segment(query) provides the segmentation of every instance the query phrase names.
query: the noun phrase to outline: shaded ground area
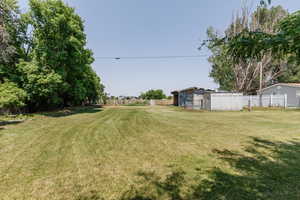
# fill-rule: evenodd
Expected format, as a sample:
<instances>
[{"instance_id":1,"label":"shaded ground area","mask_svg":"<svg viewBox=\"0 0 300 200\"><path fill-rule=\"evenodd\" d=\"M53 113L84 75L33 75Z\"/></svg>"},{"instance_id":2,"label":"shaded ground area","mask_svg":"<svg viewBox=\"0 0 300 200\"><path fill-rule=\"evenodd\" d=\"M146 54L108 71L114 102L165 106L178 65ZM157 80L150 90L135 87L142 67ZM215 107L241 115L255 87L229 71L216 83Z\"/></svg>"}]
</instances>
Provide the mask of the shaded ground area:
<instances>
[{"instance_id":1,"label":"shaded ground area","mask_svg":"<svg viewBox=\"0 0 300 200\"><path fill-rule=\"evenodd\" d=\"M84 107L79 107L67 108L59 111L53 112L44 112L39 114L49 117L66 117L72 115L88 113L91 113L89 114L100 112L102 107L100 106L88 106Z\"/></svg>"},{"instance_id":2,"label":"shaded ground area","mask_svg":"<svg viewBox=\"0 0 300 200\"><path fill-rule=\"evenodd\" d=\"M21 123L25 120L9 120L7 121L0 121L0 127L3 126L17 124Z\"/></svg>"},{"instance_id":3,"label":"shaded ground area","mask_svg":"<svg viewBox=\"0 0 300 200\"><path fill-rule=\"evenodd\" d=\"M215 151L221 160L222 160L229 164L238 174L228 173L220 168L213 170L210 174L211 180L206 180L198 186L194 194L196 198L211 199L284 199L300 199L300 144L299 140L294 140L287 142L274 142L257 138L254 138L252 144L245 148L245 153L238 153L227 150L219 151Z\"/></svg>"},{"instance_id":4,"label":"shaded ground area","mask_svg":"<svg viewBox=\"0 0 300 200\"><path fill-rule=\"evenodd\" d=\"M23 123L26 119L19 117L1 117L0 115L0 131L3 130L10 125L14 125L18 124Z\"/></svg>"},{"instance_id":5,"label":"shaded ground area","mask_svg":"<svg viewBox=\"0 0 300 200\"><path fill-rule=\"evenodd\" d=\"M153 200L160 199L183 200L199 200L197 199L210 200L217 199L222 200L226 199L235 200L246 199L244 200L263 199L273 200L276 199L300 199L300 141L280 142L274 142L253 137L253 141L244 149L244 153L239 153L228 150L214 150L215 155L226 164L227 164L235 171L229 172L221 168L217 168L204 172L199 172L198 176L194 177L194 184L189 184L186 178L186 173L182 170L175 171L170 174L164 179L158 176L153 172L142 172L138 174L144 181L137 187L133 187L122 195L121 200ZM201 178L203 173L207 174L209 178ZM97 198L101 199L98 194Z\"/></svg>"},{"instance_id":6,"label":"shaded ground area","mask_svg":"<svg viewBox=\"0 0 300 200\"><path fill-rule=\"evenodd\" d=\"M1 199L63 199L86 200L114 199L129 200L160 200L233 199L300 199L300 112L296 111L214 112L187 112L170 107L119 107L102 109L96 108L90 108L69 114L56 117L56 113L35 115L32 119L22 123L8 125L9 128L1 130L0 147L0 187Z\"/></svg>"}]
</instances>

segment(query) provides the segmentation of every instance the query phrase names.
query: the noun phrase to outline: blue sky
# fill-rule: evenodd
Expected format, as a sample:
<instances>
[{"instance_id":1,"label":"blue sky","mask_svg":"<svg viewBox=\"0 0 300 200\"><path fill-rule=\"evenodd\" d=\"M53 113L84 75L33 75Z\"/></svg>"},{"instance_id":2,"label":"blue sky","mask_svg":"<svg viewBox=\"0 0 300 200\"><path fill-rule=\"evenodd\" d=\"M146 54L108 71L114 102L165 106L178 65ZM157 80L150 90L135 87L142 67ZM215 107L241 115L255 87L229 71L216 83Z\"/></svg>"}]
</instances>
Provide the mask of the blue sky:
<instances>
[{"instance_id":1,"label":"blue sky","mask_svg":"<svg viewBox=\"0 0 300 200\"><path fill-rule=\"evenodd\" d=\"M210 25L221 31L230 23L232 16L232 12L241 7L241 0L121 0L65 0L68 4L76 9L76 11L85 21L86 32L88 41L88 48L92 49L95 57L118 57L187 55L210 55L206 50L199 52L197 49L203 39L206 39L206 30ZM106 87L106 91L112 95L138 95L143 91L150 89L162 89L168 94L173 90L195 86L209 88L217 88L217 85L208 76L210 69L210 65L207 61L207 57L198 58L145 60L108 60L96 59L92 66L101 78ZM273 0L273 5L281 4L291 12L300 10L300 0ZM22 10L26 10L28 0L19 0ZM249 1L253 7L258 4L259 0Z\"/></svg>"}]
</instances>

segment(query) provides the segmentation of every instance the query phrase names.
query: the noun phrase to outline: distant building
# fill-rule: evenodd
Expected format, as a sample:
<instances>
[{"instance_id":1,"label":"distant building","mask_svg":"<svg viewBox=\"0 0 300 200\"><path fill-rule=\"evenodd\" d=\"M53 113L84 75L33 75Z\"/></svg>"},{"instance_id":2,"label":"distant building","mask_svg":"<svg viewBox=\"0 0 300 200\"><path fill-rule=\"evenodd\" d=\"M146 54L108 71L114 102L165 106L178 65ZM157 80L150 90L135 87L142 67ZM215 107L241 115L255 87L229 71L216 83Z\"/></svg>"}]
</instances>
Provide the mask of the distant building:
<instances>
[{"instance_id":1,"label":"distant building","mask_svg":"<svg viewBox=\"0 0 300 200\"><path fill-rule=\"evenodd\" d=\"M203 110L243 110L243 105L242 98L243 94L239 93L234 93L223 91L217 91L195 87L191 87L186 89L174 91L172 92L173 96L173 105L183 107L188 109Z\"/></svg>"},{"instance_id":2,"label":"distant building","mask_svg":"<svg viewBox=\"0 0 300 200\"><path fill-rule=\"evenodd\" d=\"M262 91L262 95L286 95L287 97L287 106L290 107L300 107L300 83L280 83L264 88Z\"/></svg>"},{"instance_id":3,"label":"distant building","mask_svg":"<svg viewBox=\"0 0 300 200\"><path fill-rule=\"evenodd\" d=\"M185 89L174 91L172 92L173 98L173 105L187 108L198 107L199 107L199 109L203 108L204 103L203 100L203 95L206 90L202 88L193 87ZM210 89L209 91L211 91Z\"/></svg>"}]
</instances>

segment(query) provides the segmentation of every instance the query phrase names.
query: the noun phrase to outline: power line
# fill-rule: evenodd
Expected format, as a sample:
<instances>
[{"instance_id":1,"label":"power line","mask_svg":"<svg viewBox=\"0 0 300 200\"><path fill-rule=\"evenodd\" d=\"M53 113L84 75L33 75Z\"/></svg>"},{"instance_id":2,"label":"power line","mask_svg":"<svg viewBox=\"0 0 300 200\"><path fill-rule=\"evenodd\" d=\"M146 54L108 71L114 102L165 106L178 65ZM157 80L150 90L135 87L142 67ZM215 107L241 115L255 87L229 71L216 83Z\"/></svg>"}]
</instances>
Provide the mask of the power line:
<instances>
[{"instance_id":1,"label":"power line","mask_svg":"<svg viewBox=\"0 0 300 200\"><path fill-rule=\"evenodd\" d=\"M136 60L139 59L173 59L190 58L195 58L206 57L209 55L192 55L190 56L142 56L126 57L93 57L96 59L100 59L113 60L130 59Z\"/></svg>"}]
</instances>

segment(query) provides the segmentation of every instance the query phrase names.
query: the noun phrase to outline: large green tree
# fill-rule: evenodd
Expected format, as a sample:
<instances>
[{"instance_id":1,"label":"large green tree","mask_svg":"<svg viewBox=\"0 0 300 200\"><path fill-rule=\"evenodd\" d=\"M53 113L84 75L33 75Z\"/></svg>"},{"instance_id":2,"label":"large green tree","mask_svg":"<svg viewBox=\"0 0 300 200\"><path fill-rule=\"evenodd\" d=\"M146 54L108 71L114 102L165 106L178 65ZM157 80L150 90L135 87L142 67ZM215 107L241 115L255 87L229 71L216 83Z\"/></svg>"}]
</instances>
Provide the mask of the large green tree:
<instances>
[{"instance_id":1,"label":"large green tree","mask_svg":"<svg viewBox=\"0 0 300 200\"><path fill-rule=\"evenodd\" d=\"M20 49L19 38L19 29L20 22L19 15L19 11L16 0L1 0L0 3L0 81L4 81L5 78L8 79L12 78L15 74L15 65L18 58L18 54Z\"/></svg>"},{"instance_id":2,"label":"large green tree","mask_svg":"<svg viewBox=\"0 0 300 200\"><path fill-rule=\"evenodd\" d=\"M100 96L101 87L100 80L92 70L91 63L94 61L91 50L86 49L86 36L84 32L84 27L82 19L75 13L74 9L66 5L60 0L30 0L30 23L33 28L33 43L32 62L26 65L32 66L41 72L41 77L48 73L50 77L55 76L54 80L50 78L46 85L50 84L51 90L42 97L51 105L78 105L89 102L90 103L95 102ZM34 100L37 94L32 94ZM25 82L26 85L31 84L31 82ZM60 82L59 87L55 86ZM41 94L37 96L41 99Z\"/></svg>"},{"instance_id":3,"label":"large green tree","mask_svg":"<svg viewBox=\"0 0 300 200\"><path fill-rule=\"evenodd\" d=\"M286 67L286 63L272 57L271 52L265 52L262 56L260 60L254 59L236 59L232 58L230 52L227 51L229 43L219 35L210 27L207 32L208 34L208 43L207 47L211 50L212 54L209 59L209 61L212 65L212 69L210 76L219 84L221 89L230 90L247 93L255 93L259 86L260 64L262 65L263 75L264 79L263 84L266 85L278 79L282 74ZM240 34L241 33L246 30L252 31L256 30L260 30L270 34L275 34L277 31L276 26L280 20L289 14L281 6L273 7L269 9L264 6L260 6L252 14L247 7L243 8L240 13L236 14L231 24L224 32L225 38L230 38Z\"/></svg>"},{"instance_id":4,"label":"large green tree","mask_svg":"<svg viewBox=\"0 0 300 200\"><path fill-rule=\"evenodd\" d=\"M267 52L271 52L273 57L274 58L278 58L281 60L288 60L287 66L283 75L279 77L279 81L284 82L300 82L300 39L300 32L299 28L300 24L300 10L294 13L289 15L279 22L278 27L278 33L274 34L270 34L266 32L258 30L251 31L245 30L236 36L232 37L226 39L228 44L227 50L231 56L237 59L243 60L254 59L261 60L263 55Z\"/></svg>"},{"instance_id":5,"label":"large green tree","mask_svg":"<svg viewBox=\"0 0 300 200\"><path fill-rule=\"evenodd\" d=\"M84 25L80 16L76 14L74 9L65 4L62 0L29 0L29 13L21 14L19 11L16 0L1 0L0 5L0 83L9 82L13 82L14 86L24 91L27 97L22 99L31 111L43 109L49 109L64 106L69 106L96 103L103 96L104 88L100 79L94 71L91 65L94 61L92 51L86 48L86 36L84 32Z\"/></svg>"},{"instance_id":6,"label":"large green tree","mask_svg":"<svg viewBox=\"0 0 300 200\"><path fill-rule=\"evenodd\" d=\"M14 112L18 111L21 107L25 106L27 95L25 91L20 87L18 80L21 78L18 76L16 64L17 64L19 59L23 56L22 51L22 47L23 35L20 33L25 29L22 29L22 23L18 6L16 0L1 0L0 3L0 111L14 111Z\"/></svg>"}]
</instances>

